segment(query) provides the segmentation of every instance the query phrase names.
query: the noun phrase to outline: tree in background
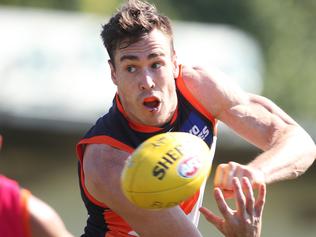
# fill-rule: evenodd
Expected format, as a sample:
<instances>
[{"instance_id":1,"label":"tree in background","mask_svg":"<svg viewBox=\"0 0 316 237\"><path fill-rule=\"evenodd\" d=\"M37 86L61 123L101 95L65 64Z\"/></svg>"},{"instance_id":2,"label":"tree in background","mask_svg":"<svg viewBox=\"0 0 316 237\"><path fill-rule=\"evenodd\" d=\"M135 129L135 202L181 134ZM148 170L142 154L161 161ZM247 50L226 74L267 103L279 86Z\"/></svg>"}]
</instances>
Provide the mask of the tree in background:
<instances>
[{"instance_id":1,"label":"tree in background","mask_svg":"<svg viewBox=\"0 0 316 237\"><path fill-rule=\"evenodd\" d=\"M280 1L266 0L265 2L257 0L252 3L253 9L256 13L256 22L265 27L261 29L263 37L261 39L264 49L267 66L266 75L266 80L264 93L269 97L279 102L282 107L294 114L300 119L309 118L312 122L316 117L315 103L316 97L314 92L316 89L316 83L314 82L316 74L316 35L315 31L316 25L316 1L298 1L294 0Z\"/></svg>"},{"instance_id":2,"label":"tree in background","mask_svg":"<svg viewBox=\"0 0 316 237\"><path fill-rule=\"evenodd\" d=\"M120 4L123 1L117 0L78 0L79 9L86 12L96 13L102 16L106 16L106 15L110 16Z\"/></svg>"}]
</instances>

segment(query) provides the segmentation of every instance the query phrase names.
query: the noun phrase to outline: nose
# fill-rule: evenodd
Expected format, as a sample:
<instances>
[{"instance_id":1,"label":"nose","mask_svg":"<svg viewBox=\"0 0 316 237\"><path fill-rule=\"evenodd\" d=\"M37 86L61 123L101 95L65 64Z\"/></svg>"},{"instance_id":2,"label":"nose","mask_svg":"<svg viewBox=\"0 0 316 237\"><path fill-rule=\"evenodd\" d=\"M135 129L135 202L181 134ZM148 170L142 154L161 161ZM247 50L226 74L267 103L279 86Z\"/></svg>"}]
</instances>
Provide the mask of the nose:
<instances>
[{"instance_id":1,"label":"nose","mask_svg":"<svg viewBox=\"0 0 316 237\"><path fill-rule=\"evenodd\" d=\"M140 76L139 87L142 90L146 90L151 89L155 87L155 84L153 79L153 75L147 70L146 70L142 73L144 74Z\"/></svg>"}]
</instances>

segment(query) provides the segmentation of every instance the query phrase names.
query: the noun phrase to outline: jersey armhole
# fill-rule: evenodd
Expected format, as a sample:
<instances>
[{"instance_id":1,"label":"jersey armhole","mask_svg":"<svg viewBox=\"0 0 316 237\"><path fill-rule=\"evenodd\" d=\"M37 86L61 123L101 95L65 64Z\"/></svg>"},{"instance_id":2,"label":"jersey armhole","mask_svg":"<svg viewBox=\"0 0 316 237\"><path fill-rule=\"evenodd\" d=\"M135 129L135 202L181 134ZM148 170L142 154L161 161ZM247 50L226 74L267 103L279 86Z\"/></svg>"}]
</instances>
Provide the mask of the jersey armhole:
<instances>
[{"instance_id":1,"label":"jersey armhole","mask_svg":"<svg viewBox=\"0 0 316 237\"><path fill-rule=\"evenodd\" d=\"M196 109L208 119L212 122L214 128L216 128L217 121L212 114L208 111L206 109L193 95L187 87L184 82L182 74L182 65L180 65L179 71L179 75L177 79L176 80L177 87L186 100L190 102L192 106Z\"/></svg>"},{"instance_id":2,"label":"jersey armhole","mask_svg":"<svg viewBox=\"0 0 316 237\"><path fill-rule=\"evenodd\" d=\"M107 206L101 202L95 199L92 194L88 191L85 185L84 179L83 162L84 150L83 146L85 146L89 144L103 144L112 146L115 148L120 149L129 153L131 153L135 150L133 148L111 137L102 135L100 136L96 136L89 138L82 139L77 145L76 150L77 148L77 157L80 163L80 179L81 185L85 194L92 203L103 208L107 208Z\"/></svg>"}]
</instances>

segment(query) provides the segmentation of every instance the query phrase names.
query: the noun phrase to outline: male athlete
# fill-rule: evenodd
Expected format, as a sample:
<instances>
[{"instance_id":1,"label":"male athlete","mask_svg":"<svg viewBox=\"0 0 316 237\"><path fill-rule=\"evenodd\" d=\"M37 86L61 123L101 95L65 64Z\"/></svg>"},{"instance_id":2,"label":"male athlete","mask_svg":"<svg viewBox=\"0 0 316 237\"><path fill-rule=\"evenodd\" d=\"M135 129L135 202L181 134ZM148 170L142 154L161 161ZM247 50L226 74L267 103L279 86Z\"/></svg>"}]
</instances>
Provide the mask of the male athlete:
<instances>
[{"instance_id":1,"label":"male athlete","mask_svg":"<svg viewBox=\"0 0 316 237\"><path fill-rule=\"evenodd\" d=\"M108 113L99 119L77 146L81 193L89 215L84 236L104 236L109 237L120 236L165 237L202 236L197 227L204 188L177 207L155 211L150 211L138 208L130 203L123 195L120 185L120 177L127 158L142 141L156 134L172 131L188 132L200 137L209 145L210 149L214 149L216 141L216 124L219 119L248 141L264 151L247 165L238 164L237 158L233 156L234 162L219 165L215 174L215 198L228 197L236 194L236 182L243 187L243 177L246 177L253 188L261 188L263 184L294 178L304 173L315 159L316 149L313 140L297 123L278 107L266 98L245 92L232 83L225 75L210 68L206 70L198 67L189 67L178 63L173 42L172 30L169 19L157 12L155 7L146 2L138 0L129 0L103 27L101 35L110 58L111 79L118 90L113 100L113 104ZM220 220L202 208L202 213L220 229L229 222L226 217L236 217L232 211L227 208L224 216L226 221ZM239 195L241 203L254 199L251 195ZM246 210L253 210L255 202L249 201ZM241 232L241 236L256 236L255 230L246 234ZM227 236L240 236L237 232L233 235L226 231L221 231ZM253 212L250 219L257 222ZM245 223L240 221L240 232Z\"/></svg>"}]
</instances>

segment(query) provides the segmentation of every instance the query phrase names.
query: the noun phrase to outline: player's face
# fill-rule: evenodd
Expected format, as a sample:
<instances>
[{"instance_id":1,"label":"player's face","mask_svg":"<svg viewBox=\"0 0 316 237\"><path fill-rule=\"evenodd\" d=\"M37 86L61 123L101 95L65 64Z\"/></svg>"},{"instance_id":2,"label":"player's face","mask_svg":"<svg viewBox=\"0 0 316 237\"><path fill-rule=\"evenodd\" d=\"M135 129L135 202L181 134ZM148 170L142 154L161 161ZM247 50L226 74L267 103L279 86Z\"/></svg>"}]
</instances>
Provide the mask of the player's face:
<instances>
[{"instance_id":1,"label":"player's face","mask_svg":"<svg viewBox=\"0 0 316 237\"><path fill-rule=\"evenodd\" d=\"M151 126L161 126L170 120L176 109L177 105L177 100L175 82L175 78L177 75L177 68L176 57L171 47L170 38L158 30L154 30L139 41L132 44L125 48L119 48L115 51L114 60L114 67L110 62L112 79L117 86L118 94L123 107L128 117L134 122Z\"/></svg>"}]
</instances>

